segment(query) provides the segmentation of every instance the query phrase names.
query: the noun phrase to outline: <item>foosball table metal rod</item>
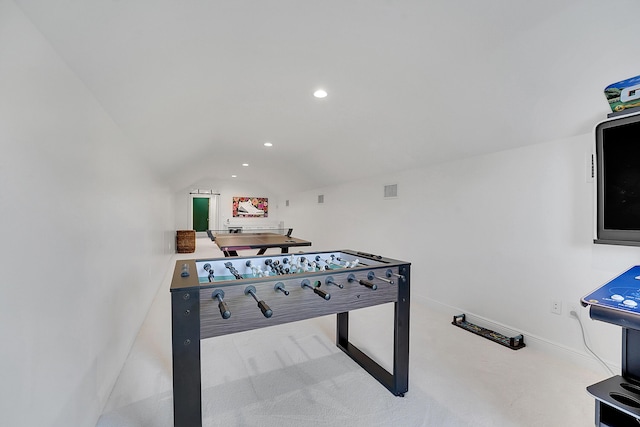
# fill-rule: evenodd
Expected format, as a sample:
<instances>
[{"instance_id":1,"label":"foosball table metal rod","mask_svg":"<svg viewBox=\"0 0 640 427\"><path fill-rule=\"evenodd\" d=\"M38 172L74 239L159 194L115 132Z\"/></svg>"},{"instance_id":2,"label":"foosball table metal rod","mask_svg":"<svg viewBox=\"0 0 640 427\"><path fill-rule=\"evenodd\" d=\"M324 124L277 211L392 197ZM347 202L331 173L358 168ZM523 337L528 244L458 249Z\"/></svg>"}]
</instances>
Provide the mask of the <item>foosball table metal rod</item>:
<instances>
[{"instance_id":1,"label":"foosball table metal rod","mask_svg":"<svg viewBox=\"0 0 640 427\"><path fill-rule=\"evenodd\" d=\"M218 307L221 315L223 319L227 319L230 318L231 314L229 310L228 306L224 300L224 295L225 295L223 290L217 289L212 294L212 299L217 299L219 302Z\"/></svg>"},{"instance_id":2,"label":"foosball table metal rod","mask_svg":"<svg viewBox=\"0 0 640 427\"><path fill-rule=\"evenodd\" d=\"M245 287L244 294L247 295L251 295L256 302L258 307L261 311L265 318L269 318L273 315L273 311L270 308L263 300L259 300L256 294L256 288L252 285Z\"/></svg>"},{"instance_id":3,"label":"foosball table metal rod","mask_svg":"<svg viewBox=\"0 0 640 427\"><path fill-rule=\"evenodd\" d=\"M325 300L329 300L331 296L331 295L318 287L315 287L311 285L308 279L304 279L301 283L301 286L303 289L306 288L312 289L314 293L315 293L319 296Z\"/></svg>"}]
</instances>

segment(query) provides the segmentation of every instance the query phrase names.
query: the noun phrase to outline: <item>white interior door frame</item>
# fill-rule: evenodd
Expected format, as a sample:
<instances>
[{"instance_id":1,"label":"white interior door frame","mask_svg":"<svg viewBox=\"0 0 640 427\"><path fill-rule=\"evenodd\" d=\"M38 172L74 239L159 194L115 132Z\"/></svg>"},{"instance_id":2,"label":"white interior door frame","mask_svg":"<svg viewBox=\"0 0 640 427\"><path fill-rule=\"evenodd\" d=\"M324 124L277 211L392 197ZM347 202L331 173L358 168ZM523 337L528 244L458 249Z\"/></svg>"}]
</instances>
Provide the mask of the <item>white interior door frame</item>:
<instances>
[{"instance_id":1,"label":"white interior door frame","mask_svg":"<svg viewBox=\"0 0 640 427\"><path fill-rule=\"evenodd\" d=\"M220 230L220 205L219 201L220 193L206 193L190 192L188 202L188 222L190 229L194 229L193 224L193 198L209 198L209 229L216 230Z\"/></svg>"}]
</instances>

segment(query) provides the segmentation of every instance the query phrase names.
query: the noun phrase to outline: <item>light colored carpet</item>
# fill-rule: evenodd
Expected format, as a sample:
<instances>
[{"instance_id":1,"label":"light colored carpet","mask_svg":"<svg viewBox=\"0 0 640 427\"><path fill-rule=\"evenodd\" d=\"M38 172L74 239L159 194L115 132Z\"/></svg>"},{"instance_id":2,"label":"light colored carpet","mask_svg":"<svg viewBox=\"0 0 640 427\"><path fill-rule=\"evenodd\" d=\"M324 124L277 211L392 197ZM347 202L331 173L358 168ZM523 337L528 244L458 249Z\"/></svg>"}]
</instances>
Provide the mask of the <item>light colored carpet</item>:
<instances>
[{"instance_id":1,"label":"light colored carpet","mask_svg":"<svg viewBox=\"0 0 640 427\"><path fill-rule=\"evenodd\" d=\"M202 397L204 426L451 426L594 426L594 402L584 388L611 375L575 365L531 347L513 351L451 325L452 315L433 311L413 301L411 315L410 382L406 397L395 397L344 354L335 345L335 315L209 339L202 341ZM166 285L159 291L98 423L98 427L173 426L169 276ZM392 305L354 311L350 319L350 340L385 366L390 369L391 320ZM219 256L214 252L187 257ZM199 246L207 242L199 239Z\"/></svg>"}]
</instances>

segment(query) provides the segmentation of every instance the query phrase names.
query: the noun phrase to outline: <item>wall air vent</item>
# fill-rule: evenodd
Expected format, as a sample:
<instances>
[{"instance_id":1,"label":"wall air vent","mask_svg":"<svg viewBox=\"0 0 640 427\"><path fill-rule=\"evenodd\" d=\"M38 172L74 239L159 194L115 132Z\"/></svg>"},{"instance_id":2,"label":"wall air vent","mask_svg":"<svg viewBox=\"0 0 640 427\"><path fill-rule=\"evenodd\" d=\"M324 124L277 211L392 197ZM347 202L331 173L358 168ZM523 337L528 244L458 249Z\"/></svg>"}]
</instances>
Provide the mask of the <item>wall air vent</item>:
<instances>
[{"instance_id":1,"label":"wall air vent","mask_svg":"<svg viewBox=\"0 0 640 427\"><path fill-rule=\"evenodd\" d=\"M384 198L397 198L397 184L392 184L394 185L385 185L384 188Z\"/></svg>"}]
</instances>

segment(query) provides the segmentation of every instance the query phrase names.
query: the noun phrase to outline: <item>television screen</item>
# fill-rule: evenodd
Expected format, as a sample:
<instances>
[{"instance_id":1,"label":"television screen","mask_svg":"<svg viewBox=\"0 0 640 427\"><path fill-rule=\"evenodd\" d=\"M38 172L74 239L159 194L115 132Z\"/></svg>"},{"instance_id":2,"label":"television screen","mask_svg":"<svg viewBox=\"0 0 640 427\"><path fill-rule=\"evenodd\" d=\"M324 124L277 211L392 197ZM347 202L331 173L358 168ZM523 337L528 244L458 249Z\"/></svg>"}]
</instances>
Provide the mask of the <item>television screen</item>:
<instances>
[{"instance_id":1,"label":"television screen","mask_svg":"<svg viewBox=\"0 0 640 427\"><path fill-rule=\"evenodd\" d=\"M594 241L598 243L633 245L640 245L640 113L599 123L596 129L597 224L597 235Z\"/></svg>"}]
</instances>

